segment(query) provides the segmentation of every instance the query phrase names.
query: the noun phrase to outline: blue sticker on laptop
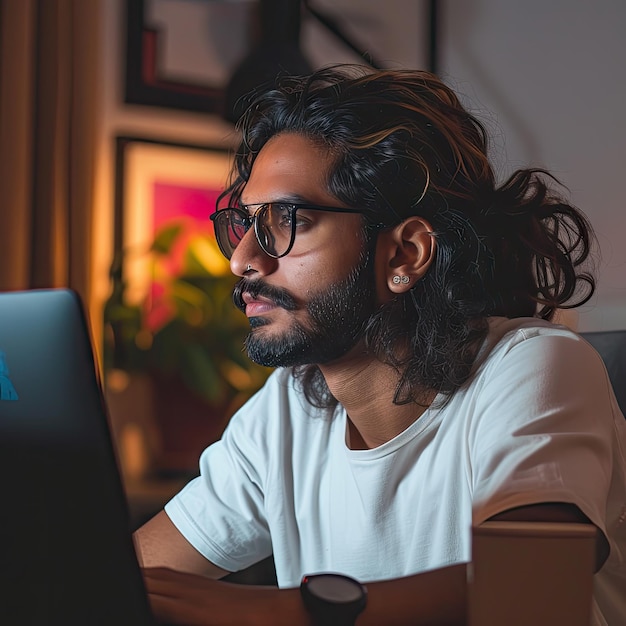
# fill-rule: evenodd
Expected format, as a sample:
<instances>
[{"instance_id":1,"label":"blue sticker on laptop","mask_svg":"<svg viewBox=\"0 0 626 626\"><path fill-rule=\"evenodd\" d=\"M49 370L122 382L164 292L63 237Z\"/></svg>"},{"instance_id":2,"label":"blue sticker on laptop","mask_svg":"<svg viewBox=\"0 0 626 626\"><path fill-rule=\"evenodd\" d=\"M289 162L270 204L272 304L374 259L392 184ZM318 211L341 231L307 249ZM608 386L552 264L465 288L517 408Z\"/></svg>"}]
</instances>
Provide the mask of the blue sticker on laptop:
<instances>
[{"instance_id":1,"label":"blue sticker on laptop","mask_svg":"<svg viewBox=\"0 0 626 626\"><path fill-rule=\"evenodd\" d=\"M13 401L18 400L18 395L12 382L9 377L9 370L6 361L6 357L4 352L0 350L0 401Z\"/></svg>"}]
</instances>

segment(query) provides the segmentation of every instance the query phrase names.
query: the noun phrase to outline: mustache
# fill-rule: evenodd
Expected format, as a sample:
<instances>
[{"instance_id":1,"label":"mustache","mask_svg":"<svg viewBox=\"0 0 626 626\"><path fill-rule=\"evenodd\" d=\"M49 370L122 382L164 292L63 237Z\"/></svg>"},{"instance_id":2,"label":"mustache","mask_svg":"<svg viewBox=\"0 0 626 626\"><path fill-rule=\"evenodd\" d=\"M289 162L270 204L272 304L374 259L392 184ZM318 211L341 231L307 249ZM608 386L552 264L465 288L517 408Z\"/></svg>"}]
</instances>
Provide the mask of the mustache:
<instances>
[{"instance_id":1,"label":"mustache","mask_svg":"<svg viewBox=\"0 0 626 626\"><path fill-rule=\"evenodd\" d=\"M242 277L235 285L232 296L234 305L243 312L245 312L246 305L242 297L244 292L255 298L261 297L288 311L296 310L298 306L294 297L285 289L269 285L260 279L250 280Z\"/></svg>"}]
</instances>

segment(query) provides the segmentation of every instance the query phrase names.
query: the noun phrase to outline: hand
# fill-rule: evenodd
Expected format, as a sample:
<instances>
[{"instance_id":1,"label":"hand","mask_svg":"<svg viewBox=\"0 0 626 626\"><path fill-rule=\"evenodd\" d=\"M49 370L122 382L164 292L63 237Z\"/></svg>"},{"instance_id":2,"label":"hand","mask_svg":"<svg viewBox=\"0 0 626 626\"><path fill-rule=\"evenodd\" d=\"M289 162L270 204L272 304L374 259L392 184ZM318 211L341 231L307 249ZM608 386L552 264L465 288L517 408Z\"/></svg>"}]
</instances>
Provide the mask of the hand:
<instances>
[{"instance_id":1,"label":"hand","mask_svg":"<svg viewBox=\"0 0 626 626\"><path fill-rule=\"evenodd\" d=\"M226 606L230 601L221 588L228 585L205 577L164 568L144 568L143 573L150 604L155 617L162 623L173 624L184 624L192 626L205 626L231 623Z\"/></svg>"},{"instance_id":2,"label":"hand","mask_svg":"<svg viewBox=\"0 0 626 626\"><path fill-rule=\"evenodd\" d=\"M163 624L184 624L190 626L254 626L264 624L275 626L282 624L308 624L308 618L302 606L298 590L282 590L272 587L251 586L222 582L194 574L185 573L165 568L143 568L143 574L150 603L155 617Z\"/></svg>"}]
</instances>

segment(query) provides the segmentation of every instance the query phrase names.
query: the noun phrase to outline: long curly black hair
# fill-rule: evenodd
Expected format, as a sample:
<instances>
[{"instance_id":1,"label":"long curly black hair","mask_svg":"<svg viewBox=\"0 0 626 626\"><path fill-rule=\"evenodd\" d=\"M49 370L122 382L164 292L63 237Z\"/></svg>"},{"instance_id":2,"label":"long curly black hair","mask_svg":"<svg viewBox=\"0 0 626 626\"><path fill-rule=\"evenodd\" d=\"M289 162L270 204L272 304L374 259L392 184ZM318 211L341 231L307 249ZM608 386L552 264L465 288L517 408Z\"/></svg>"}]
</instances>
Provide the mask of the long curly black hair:
<instances>
[{"instance_id":1,"label":"long curly black hair","mask_svg":"<svg viewBox=\"0 0 626 626\"><path fill-rule=\"evenodd\" d=\"M242 141L236 155L232 181L224 195L236 202L249 178L256 157L269 138L284 132L300 133L328 149L335 159L328 178L328 191L348 206L365 210L365 229L373 239L378 231L367 227L382 223L391 227L416 214L431 222L436 243L436 257L428 272L411 290L385 305L371 318L365 332L366 347L381 360L394 366L401 375L395 398L396 403L419 402L426 390L439 392L449 397L469 378L479 348L487 333L488 316L552 318L557 308L572 308L588 301L596 288L593 276L586 268L596 239L586 217L558 194L559 182L543 169L520 169L498 186L487 156L487 135L484 126L462 106L455 93L431 72L402 70L376 71L356 66L333 66L304 77L284 77L271 89L255 97L240 122ZM331 408L336 404L317 366L307 365L294 370L309 401L318 406Z\"/></svg>"}]
</instances>

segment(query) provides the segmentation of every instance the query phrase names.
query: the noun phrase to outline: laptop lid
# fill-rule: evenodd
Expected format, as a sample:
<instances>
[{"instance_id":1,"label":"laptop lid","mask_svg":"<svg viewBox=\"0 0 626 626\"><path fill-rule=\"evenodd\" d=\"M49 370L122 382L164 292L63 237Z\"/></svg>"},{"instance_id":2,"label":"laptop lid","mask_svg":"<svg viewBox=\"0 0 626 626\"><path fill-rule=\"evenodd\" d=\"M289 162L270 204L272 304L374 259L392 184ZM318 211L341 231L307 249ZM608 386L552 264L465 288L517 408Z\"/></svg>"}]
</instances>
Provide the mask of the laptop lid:
<instances>
[{"instance_id":1,"label":"laptop lid","mask_svg":"<svg viewBox=\"0 0 626 626\"><path fill-rule=\"evenodd\" d=\"M127 505L116 461L84 312L78 296L70 290L38 290L0 294L0 539L0 624L65 624L97 625L153 623L132 543Z\"/></svg>"}]
</instances>

